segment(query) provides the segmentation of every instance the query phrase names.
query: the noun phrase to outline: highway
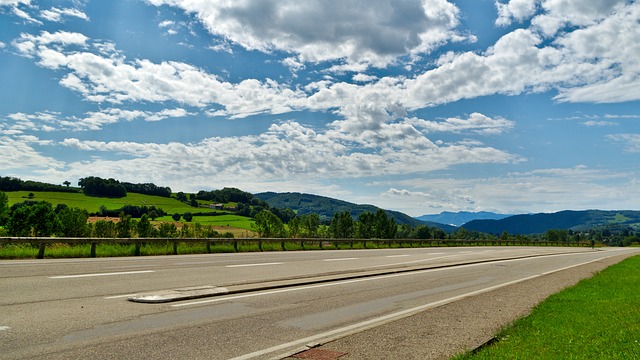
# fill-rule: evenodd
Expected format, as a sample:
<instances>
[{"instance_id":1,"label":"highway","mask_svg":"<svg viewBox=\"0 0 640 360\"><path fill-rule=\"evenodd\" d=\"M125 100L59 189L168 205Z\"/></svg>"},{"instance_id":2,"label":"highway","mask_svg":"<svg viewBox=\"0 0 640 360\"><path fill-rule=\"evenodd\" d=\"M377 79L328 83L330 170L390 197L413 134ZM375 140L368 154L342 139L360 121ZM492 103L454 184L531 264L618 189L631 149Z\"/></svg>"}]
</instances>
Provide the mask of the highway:
<instances>
[{"instance_id":1,"label":"highway","mask_svg":"<svg viewBox=\"0 0 640 360\"><path fill-rule=\"evenodd\" d=\"M178 358L201 359L259 359L282 358L310 344L319 343L369 328L456 300L571 267L626 253L634 253L635 249L603 249L536 247L471 247L467 248L440 248L250 253L148 257L12 261L0 261L0 359L58 359L81 358L120 359ZM227 295L153 304L131 302L131 298L160 294L165 290L188 289L204 286L215 287L231 292Z\"/></svg>"}]
</instances>

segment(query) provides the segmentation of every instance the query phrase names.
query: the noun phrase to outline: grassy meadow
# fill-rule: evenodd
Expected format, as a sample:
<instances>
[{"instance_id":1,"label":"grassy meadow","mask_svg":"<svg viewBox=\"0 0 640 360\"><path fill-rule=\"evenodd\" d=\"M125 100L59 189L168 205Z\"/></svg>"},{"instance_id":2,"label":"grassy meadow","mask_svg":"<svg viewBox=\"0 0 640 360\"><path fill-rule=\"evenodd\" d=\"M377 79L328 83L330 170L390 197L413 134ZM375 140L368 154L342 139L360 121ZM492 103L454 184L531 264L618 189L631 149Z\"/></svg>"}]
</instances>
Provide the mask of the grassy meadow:
<instances>
[{"instance_id":1,"label":"grassy meadow","mask_svg":"<svg viewBox=\"0 0 640 360\"><path fill-rule=\"evenodd\" d=\"M85 209L90 213L99 212L102 205L110 210L119 209L126 205L145 206L154 206L163 210L169 215L157 218L155 222L175 222L170 216L175 213L183 214L187 212L216 212L205 207L201 208L194 208L174 198L146 195L135 193L128 193L126 197L118 198L96 197L87 196L81 193L45 192L16 191L14 192L5 192L9 200L9 206L28 200L39 201L47 201L55 206L59 204L65 204L71 207ZM240 236L253 228L253 220L249 218L232 214L228 214L222 211L216 211L224 214L216 216L194 216L191 223L198 223L205 225L219 227L219 232L231 232ZM33 198L29 198L30 193L34 194ZM198 202L202 205L207 205L203 202ZM181 223L187 223L182 218Z\"/></svg>"},{"instance_id":2,"label":"grassy meadow","mask_svg":"<svg viewBox=\"0 0 640 360\"><path fill-rule=\"evenodd\" d=\"M496 359L640 359L640 289L640 256L634 256L604 270L589 279L585 279L576 285L550 297L535 308L530 315L517 321L496 336L497 342L474 353L468 353L453 358L459 360Z\"/></svg>"}]
</instances>

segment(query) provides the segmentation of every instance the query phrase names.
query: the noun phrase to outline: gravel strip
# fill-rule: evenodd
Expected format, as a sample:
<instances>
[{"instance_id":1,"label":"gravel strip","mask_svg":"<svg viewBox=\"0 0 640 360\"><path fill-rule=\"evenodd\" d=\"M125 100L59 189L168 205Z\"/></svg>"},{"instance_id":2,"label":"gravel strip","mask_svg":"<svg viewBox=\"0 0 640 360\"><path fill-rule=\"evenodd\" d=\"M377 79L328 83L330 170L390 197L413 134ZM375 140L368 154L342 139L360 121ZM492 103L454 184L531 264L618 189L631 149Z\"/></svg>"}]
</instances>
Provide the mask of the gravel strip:
<instances>
[{"instance_id":1,"label":"gravel strip","mask_svg":"<svg viewBox=\"0 0 640 360\"><path fill-rule=\"evenodd\" d=\"M509 286L449 304L327 343L319 348L345 353L339 360L374 359L447 359L456 354L474 349L490 341L497 332L517 319L529 314L533 307L551 295L575 284L581 280L587 278L609 266L619 262L633 254L614 257Z\"/></svg>"}]
</instances>

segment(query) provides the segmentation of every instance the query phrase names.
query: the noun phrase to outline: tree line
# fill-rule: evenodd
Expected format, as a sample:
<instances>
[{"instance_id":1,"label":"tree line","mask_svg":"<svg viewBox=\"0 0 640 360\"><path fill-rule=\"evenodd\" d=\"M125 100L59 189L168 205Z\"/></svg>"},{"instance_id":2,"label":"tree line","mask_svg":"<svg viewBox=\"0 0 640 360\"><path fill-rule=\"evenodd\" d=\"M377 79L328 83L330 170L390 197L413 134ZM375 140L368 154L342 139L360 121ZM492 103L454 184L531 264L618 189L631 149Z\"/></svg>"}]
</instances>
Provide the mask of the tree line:
<instances>
[{"instance_id":1,"label":"tree line","mask_svg":"<svg viewBox=\"0 0 640 360\"><path fill-rule=\"evenodd\" d=\"M12 177L0 177L0 191L27 191L60 192L77 193L81 191L77 188L69 187L70 182L65 182L65 186L51 184L28 180L24 181L18 178Z\"/></svg>"}]
</instances>

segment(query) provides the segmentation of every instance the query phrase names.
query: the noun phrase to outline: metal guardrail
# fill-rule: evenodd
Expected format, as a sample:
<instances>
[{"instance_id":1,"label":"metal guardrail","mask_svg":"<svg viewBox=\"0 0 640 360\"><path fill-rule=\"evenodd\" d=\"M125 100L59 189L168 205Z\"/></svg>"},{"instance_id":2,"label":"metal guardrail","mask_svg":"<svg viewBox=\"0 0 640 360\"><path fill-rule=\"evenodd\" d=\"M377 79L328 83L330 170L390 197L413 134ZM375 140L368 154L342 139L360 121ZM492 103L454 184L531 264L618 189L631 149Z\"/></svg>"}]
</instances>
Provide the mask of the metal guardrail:
<instances>
[{"instance_id":1,"label":"metal guardrail","mask_svg":"<svg viewBox=\"0 0 640 360\"><path fill-rule=\"evenodd\" d=\"M286 243L299 243L303 250L306 245L316 244L321 249L338 248L338 244L349 243L352 249L356 243L361 243L363 247L367 249L367 243L386 244L391 247L393 243L403 248L406 244L413 248L416 244L420 247L485 246L559 246L590 247L593 243L584 241L576 242L523 241L519 240L499 240L435 239L343 239L321 238L80 238L58 237L0 237L0 246L12 244L31 244L39 246L37 259L44 259L46 246L53 244L91 244L90 257L96 257L96 248L98 244L131 244L135 245L134 255L139 256L142 244L157 243L162 244L173 243L173 254L178 255L178 243L206 243L207 252L211 253L211 245L222 244L233 244L234 251L238 252L241 244L257 244L260 251L264 251L263 243L280 243L282 250L286 251Z\"/></svg>"}]
</instances>

